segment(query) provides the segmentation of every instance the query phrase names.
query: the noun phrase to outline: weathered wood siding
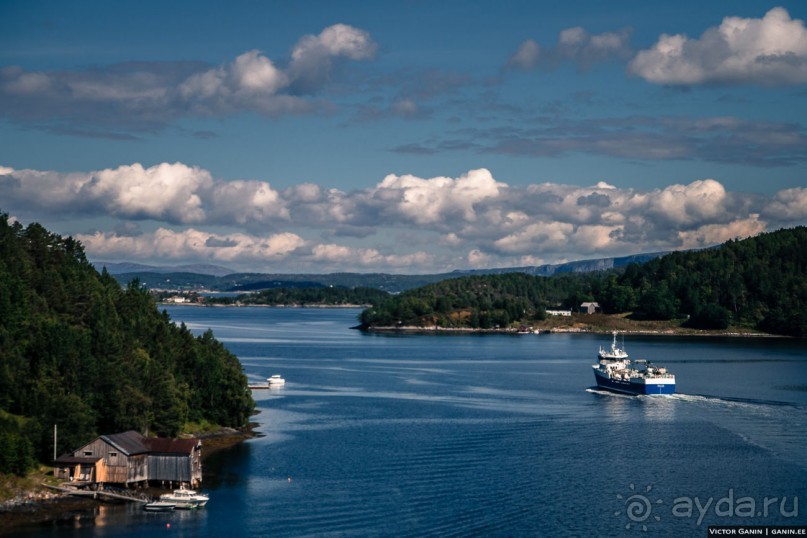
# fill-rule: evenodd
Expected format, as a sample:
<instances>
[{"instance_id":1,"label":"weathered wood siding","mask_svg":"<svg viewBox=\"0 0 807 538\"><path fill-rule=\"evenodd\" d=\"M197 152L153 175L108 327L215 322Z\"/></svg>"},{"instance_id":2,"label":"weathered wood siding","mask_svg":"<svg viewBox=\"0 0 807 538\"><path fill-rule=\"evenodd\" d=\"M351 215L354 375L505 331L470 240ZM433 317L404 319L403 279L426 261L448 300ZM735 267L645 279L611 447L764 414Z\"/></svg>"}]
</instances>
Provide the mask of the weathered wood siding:
<instances>
[{"instance_id":1,"label":"weathered wood siding","mask_svg":"<svg viewBox=\"0 0 807 538\"><path fill-rule=\"evenodd\" d=\"M202 479L202 472L201 449L201 443L196 446L193 452L192 461L192 470L193 482L197 484L201 483Z\"/></svg>"},{"instance_id":2,"label":"weathered wood siding","mask_svg":"<svg viewBox=\"0 0 807 538\"><path fill-rule=\"evenodd\" d=\"M101 438L97 439L73 452L73 456L99 456L103 458L96 467L96 473L95 482L118 483L122 484L147 480L148 476L147 458L145 454L127 455Z\"/></svg>"},{"instance_id":3,"label":"weathered wood siding","mask_svg":"<svg viewBox=\"0 0 807 538\"><path fill-rule=\"evenodd\" d=\"M195 448L186 454L172 453L155 453L149 454L148 472L149 480L161 480L179 482L188 482L194 484L200 483L202 479L201 444L197 444Z\"/></svg>"},{"instance_id":4,"label":"weathered wood siding","mask_svg":"<svg viewBox=\"0 0 807 538\"><path fill-rule=\"evenodd\" d=\"M148 472L150 480L160 480L186 482L191 482L193 478L191 458L187 456L172 454L150 454L148 457Z\"/></svg>"},{"instance_id":5,"label":"weathered wood siding","mask_svg":"<svg viewBox=\"0 0 807 538\"><path fill-rule=\"evenodd\" d=\"M131 456L129 460L129 481L134 482L146 480L148 479L148 458L146 454L136 454L138 455Z\"/></svg>"}]
</instances>

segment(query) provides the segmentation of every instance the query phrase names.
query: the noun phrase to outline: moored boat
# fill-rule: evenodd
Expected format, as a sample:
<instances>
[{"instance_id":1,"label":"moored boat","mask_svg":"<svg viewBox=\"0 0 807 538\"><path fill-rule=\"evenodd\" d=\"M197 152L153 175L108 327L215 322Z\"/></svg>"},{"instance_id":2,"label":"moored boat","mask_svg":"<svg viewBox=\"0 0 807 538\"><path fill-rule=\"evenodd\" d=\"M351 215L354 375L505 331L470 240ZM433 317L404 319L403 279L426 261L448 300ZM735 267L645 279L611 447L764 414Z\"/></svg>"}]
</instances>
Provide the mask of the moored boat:
<instances>
[{"instance_id":1,"label":"moored boat","mask_svg":"<svg viewBox=\"0 0 807 538\"><path fill-rule=\"evenodd\" d=\"M183 486L178 489L160 496L160 501L170 503L174 503L176 509L191 509L203 507L207 504L209 497L206 495L184 487Z\"/></svg>"},{"instance_id":2,"label":"moored boat","mask_svg":"<svg viewBox=\"0 0 807 538\"><path fill-rule=\"evenodd\" d=\"M618 333L614 332L614 338L610 350L600 347L598 355L598 364L593 365L594 373L598 388L634 395L669 394L675 393L675 376L663 367L657 367L645 360L638 360L633 362L643 365L642 369L633 368L624 348L618 347L616 339Z\"/></svg>"},{"instance_id":3,"label":"moored boat","mask_svg":"<svg viewBox=\"0 0 807 538\"><path fill-rule=\"evenodd\" d=\"M160 512L171 511L176 508L176 503L172 502L164 501L155 501L144 504L144 510L149 511Z\"/></svg>"},{"instance_id":4,"label":"moored boat","mask_svg":"<svg viewBox=\"0 0 807 538\"><path fill-rule=\"evenodd\" d=\"M267 382L270 387L277 387L285 385L286 381L279 374L275 374L268 378Z\"/></svg>"}]
</instances>

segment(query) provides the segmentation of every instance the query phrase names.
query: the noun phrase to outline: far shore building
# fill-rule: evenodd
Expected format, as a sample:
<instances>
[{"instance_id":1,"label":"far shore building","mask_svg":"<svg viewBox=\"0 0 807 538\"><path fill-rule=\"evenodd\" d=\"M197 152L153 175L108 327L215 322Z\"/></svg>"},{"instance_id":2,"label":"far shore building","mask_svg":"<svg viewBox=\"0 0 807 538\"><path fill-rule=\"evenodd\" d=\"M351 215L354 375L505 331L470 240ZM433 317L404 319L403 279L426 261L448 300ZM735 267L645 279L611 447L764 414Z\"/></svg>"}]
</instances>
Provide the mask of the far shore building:
<instances>
[{"instance_id":1,"label":"far shore building","mask_svg":"<svg viewBox=\"0 0 807 538\"><path fill-rule=\"evenodd\" d=\"M600 305L596 302L583 302L580 306L582 313L590 314L594 314L600 309Z\"/></svg>"},{"instance_id":2,"label":"far shore building","mask_svg":"<svg viewBox=\"0 0 807 538\"><path fill-rule=\"evenodd\" d=\"M113 484L130 487L152 483L163 485L188 484L192 487L197 487L202 481L201 452L201 441L195 438L179 439L157 438L147 438L135 431L100 436L91 442L55 460L55 476L64 480L86 485Z\"/></svg>"},{"instance_id":3,"label":"far shore building","mask_svg":"<svg viewBox=\"0 0 807 538\"><path fill-rule=\"evenodd\" d=\"M546 310L546 315L570 317L572 314L571 310Z\"/></svg>"}]
</instances>

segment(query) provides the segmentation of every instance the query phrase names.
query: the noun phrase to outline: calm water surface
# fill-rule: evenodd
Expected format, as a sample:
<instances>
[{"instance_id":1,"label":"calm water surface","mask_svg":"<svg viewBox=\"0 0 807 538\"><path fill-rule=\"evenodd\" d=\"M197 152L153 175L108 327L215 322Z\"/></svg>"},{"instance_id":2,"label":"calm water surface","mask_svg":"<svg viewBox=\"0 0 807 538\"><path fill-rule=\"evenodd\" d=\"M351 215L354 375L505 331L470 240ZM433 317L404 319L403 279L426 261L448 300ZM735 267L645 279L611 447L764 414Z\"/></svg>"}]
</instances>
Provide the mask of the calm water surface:
<instances>
[{"instance_id":1,"label":"calm water surface","mask_svg":"<svg viewBox=\"0 0 807 538\"><path fill-rule=\"evenodd\" d=\"M288 380L284 389L255 391L261 436L206 461L204 489L212 496L207 508L191 513L147 514L133 506L111 506L23 534L61 536L391 536L705 536L708 524L807 524L807 342L779 339L629 337L625 343L632 358L649 358L676 373L678 395L666 397L630 397L595 391L592 368L598 345L608 343L608 337L588 335L370 335L351 330L359 310L243 308L202 308L175 306L167 311L199 334L208 328L240 359L251 381L258 382L277 372Z\"/></svg>"}]
</instances>

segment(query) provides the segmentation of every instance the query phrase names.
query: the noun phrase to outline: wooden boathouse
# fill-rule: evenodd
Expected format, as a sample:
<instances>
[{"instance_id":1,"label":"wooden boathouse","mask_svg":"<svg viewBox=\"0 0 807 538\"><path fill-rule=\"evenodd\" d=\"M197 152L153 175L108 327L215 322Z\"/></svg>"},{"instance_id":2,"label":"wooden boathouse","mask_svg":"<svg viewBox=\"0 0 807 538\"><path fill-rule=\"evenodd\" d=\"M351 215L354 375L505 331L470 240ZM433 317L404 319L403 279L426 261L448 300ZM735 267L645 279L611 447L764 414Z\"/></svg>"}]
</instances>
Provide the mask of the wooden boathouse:
<instances>
[{"instance_id":1,"label":"wooden boathouse","mask_svg":"<svg viewBox=\"0 0 807 538\"><path fill-rule=\"evenodd\" d=\"M66 481L88 484L120 484L128 486L146 484L150 482L186 483L196 488L202 481L201 453L201 440L194 438L182 439L146 438L134 430L121 433L100 436L91 442L75 450L56 459L54 475Z\"/></svg>"}]
</instances>

